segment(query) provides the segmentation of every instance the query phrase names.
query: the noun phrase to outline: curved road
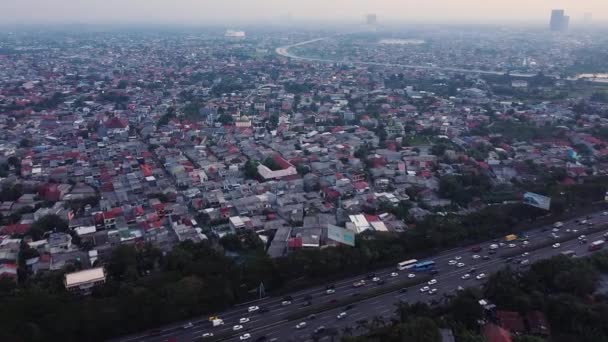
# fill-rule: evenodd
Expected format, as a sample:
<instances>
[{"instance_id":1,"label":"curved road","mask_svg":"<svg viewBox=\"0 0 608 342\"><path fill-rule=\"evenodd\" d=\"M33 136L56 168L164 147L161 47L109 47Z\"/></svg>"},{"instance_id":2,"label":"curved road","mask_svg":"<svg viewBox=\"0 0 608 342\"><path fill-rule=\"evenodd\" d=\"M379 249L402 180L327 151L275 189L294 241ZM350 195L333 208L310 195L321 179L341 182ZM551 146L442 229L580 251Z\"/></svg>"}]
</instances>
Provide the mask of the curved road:
<instances>
[{"instance_id":1,"label":"curved road","mask_svg":"<svg viewBox=\"0 0 608 342\"><path fill-rule=\"evenodd\" d=\"M337 35L323 37L276 48L275 51L278 55L292 59L305 61L327 63L341 63L359 65L365 65L389 67L394 67L410 69L427 70L436 70L453 72L479 74L496 75L504 75L507 71L495 71L472 69L468 69L452 67L446 67L423 65L402 64L394 63L369 62L357 61L345 61L325 59L320 58L306 57L295 55L289 52L290 49L296 47L310 44L316 42L326 40ZM532 77L536 75L514 73L510 73L511 76L522 77Z\"/></svg>"}]
</instances>

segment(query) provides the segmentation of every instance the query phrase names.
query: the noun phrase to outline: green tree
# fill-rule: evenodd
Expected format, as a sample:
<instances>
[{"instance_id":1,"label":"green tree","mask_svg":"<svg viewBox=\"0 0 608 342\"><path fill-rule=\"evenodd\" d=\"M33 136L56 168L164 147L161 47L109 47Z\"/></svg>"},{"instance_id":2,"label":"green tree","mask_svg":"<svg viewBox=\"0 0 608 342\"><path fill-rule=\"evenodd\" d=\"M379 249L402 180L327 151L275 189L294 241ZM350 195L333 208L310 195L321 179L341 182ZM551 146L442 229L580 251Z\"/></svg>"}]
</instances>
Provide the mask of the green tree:
<instances>
[{"instance_id":1,"label":"green tree","mask_svg":"<svg viewBox=\"0 0 608 342\"><path fill-rule=\"evenodd\" d=\"M405 342L440 342L442 338L438 327L432 319L425 317L417 317L405 323L398 325L396 329L400 338L399 340Z\"/></svg>"},{"instance_id":2,"label":"green tree","mask_svg":"<svg viewBox=\"0 0 608 342\"><path fill-rule=\"evenodd\" d=\"M108 272L108 275L117 280L132 281L138 278L137 265L137 253L134 247L130 245L120 245L113 250L107 265L106 268Z\"/></svg>"},{"instance_id":3,"label":"green tree","mask_svg":"<svg viewBox=\"0 0 608 342\"><path fill-rule=\"evenodd\" d=\"M256 179L258 176L258 172L257 167L260 163L254 160L249 160L245 163L244 168L244 172L246 177L250 179Z\"/></svg>"},{"instance_id":4,"label":"green tree","mask_svg":"<svg viewBox=\"0 0 608 342\"><path fill-rule=\"evenodd\" d=\"M35 240L39 240L43 238L44 233L49 232L68 232L68 223L57 215L52 214L44 216L32 224L28 232L29 235Z\"/></svg>"},{"instance_id":5,"label":"green tree","mask_svg":"<svg viewBox=\"0 0 608 342\"><path fill-rule=\"evenodd\" d=\"M452 321L459 322L467 328L473 330L478 328L477 321L483 318L483 310L481 306L478 302L478 299L474 293L469 289L459 293L456 297L451 300L448 309L452 318Z\"/></svg>"},{"instance_id":6,"label":"green tree","mask_svg":"<svg viewBox=\"0 0 608 342\"><path fill-rule=\"evenodd\" d=\"M117 89L126 89L128 85L128 81L124 80L120 80L117 85Z\"/></svg>"},{"instance_id":7,"label":"green tree","mask_svg":"<svg viewBox=\"0 0 608 342\"><path fill-rule=\"evenodd\" d=\"M218 117L217 121L221 123L222 124L226 125L231 123L234 121L231 115L227 114L222 114Z\"/></svg>"}]
</instances>

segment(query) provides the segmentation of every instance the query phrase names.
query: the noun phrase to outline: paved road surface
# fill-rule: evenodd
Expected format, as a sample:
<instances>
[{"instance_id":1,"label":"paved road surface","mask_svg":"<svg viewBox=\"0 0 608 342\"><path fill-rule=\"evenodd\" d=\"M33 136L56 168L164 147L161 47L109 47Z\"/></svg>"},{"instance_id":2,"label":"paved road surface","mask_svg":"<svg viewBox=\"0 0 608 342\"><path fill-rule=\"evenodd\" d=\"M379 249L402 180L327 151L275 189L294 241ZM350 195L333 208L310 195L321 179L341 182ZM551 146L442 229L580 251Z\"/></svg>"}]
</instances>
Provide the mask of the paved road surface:
<instances>
[{"instance_id":1,"label":"paved road surface","mask_svg":"<svg viewBox=\"0 0 608 342\"><path fill-rule=\"evenodd\" d=\"M446 67L426 65L403 64L395 63L370 62L356 61L344 61L318 58L298 56L291 53L288 51L292 48L309 44L320 41L326 40L337 35L325 37L310 40L276 48L275 51L279 55L296 60L326 63L341 63L357 65L365 65L389 67L393 67L422 70L436 70L453 72L479 74L494 75L503 75L508 71L494 71L490 70L468 69L452 67ZM536 76L530 74L510 73L511 76L522 77L531 77Z\"/></svg>"},{"instance_id":2,"label":"paved road surface","mask_svg":"<svg viewBox=\"0 0 608 342\"><path fill-rule=\"evenodd\" d=\"M410 289L404 294L394 292L359 302L342 320L335 317L342 311L338 309L318 314L314 321L307 322L308 326L300 331L293 328L298 322L286 322L285 315L302 310L305 296L312 296L313 305L327 302L333 299L351 298L354 293L362 293L377 285L370 281L362 288L354 288L352 284L363 277L353 277L333 283L336 293L329 295L325 294L325 287L321 286L292 293L292 304L285 306L281 304L282 298L267 298L252 304L270 310L266 313L248 313L247 305L240 305L218 315L225 321L225 325L220 327L212 327L205 316L191 320L194 326L187 329L182 328L183 323L170 325L163 328L157 336L132 336L116 340L123 342L148 341L153 342L180 341L192 341L209 332L228 337L222 340L239 341L239 336L246 332L252 335L252 341L262 336L269 338L277 338L281 341L306 341L314 329L320 325L331 327L355 326L356 320L369 319L377 315L388 317L393 313L397 300L417 301L422 300L440 299L442 295L455 290L459 285L470 286L481 282L474 279L462 280L461 276L473 266L477 268L477 273L490 273L501 267L507 266L504 260L492 254L489 260L473 259L469 248L459 248L441 253L433 258L440 272L436 277L438 283L430 287L438 289L436 296L421 294L418 290L419 286ZM582 245L575 239L562 243L560 248L556 249L549 247L531 252L526 258L532 262L536 260L549 257L570 249L576 250L578 255L586 255L588 245ZM527 232L531 244L551 240L549 227L545 226ZM374 272L379 277L389 283L407 279L408 272L400 271L398 277L391 277L391 273L396 271L395 266ZM569 229L580 229L583 234L584 227L571 220L565 221L561 231ZM608 217L595 212L591 220L597 225L608 223ZM233 331L233 327L243 316L249 318L250 322L243 324L243 330ZM447 262L461 256L459 261L465 263L464 267L449 266ZM488 245L494 242L489 241L481 244L484 250L479 255L487 255ZM602 236L603 232L589 235L587 240L590 242ZM526 250L519 245L514 249L502 246L501 251L521 249L522 253Z\"/></svg>"}]
</instances>

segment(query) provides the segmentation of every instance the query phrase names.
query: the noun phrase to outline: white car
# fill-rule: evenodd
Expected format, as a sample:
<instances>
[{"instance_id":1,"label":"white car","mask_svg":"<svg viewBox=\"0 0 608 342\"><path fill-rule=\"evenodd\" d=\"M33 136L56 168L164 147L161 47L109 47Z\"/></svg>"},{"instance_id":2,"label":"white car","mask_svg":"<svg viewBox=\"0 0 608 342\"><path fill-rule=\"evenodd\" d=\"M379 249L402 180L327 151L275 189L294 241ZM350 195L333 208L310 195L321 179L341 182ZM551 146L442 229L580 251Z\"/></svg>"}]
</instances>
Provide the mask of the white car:
<instances>
[{"instance_id":1,"label":"white car","mask_svg":"<svg viewBox=\"0 0 608 342\"><path fill-rule=\"evenodd\" d=\"M282 305L285 306L290 305L291 303L291 301L287 300L283 301L282 300Z\"/></svg>"},{"instance_id":2,"label":"white car","mask_svg":"<svg viewBox=\"0 0 608 342\"><path fill-rule=\"evenodd\" d=\"M507 246L510 248L515 248L516 246L517 245L512 243Z\"/></svg>"},{"instance_id":3,"label":"white car","mask_svg":"<svg viewBox=\"0 0 608 342\"><path fill-rule=\"evenodd\" d=\"M365 285L365 281L364 280L361 280L357 281L353 283L353 287L360 287Z\"/></svg>"},{"instance_id":4,"label":"white car","mask_svg":"<svg viewBox=\"0 0 608 342\"><path fill-rule=\"evenodd\" d=\"M248 312L254 312L259 310L259 307L257 306L251 306L249 307L248 308Z\"/></svg>"},{"instance_id":5,"label":"white car","mask_svg":"<svg viewBox=\"0 0 608 342\"><path fill-rule=\"evenodd\" d=\"M477 280L481 280L481 279L485 278L486 274L485 276L485 273L481 273L477 275L476 278Z\"/></svg>"},{"instance_id":6,"label":"white car","mask_svg":"<svg viewBox=\"0 0 608 342\"><path fill-rule=\"evenodd\" d=\"M252 337L251 336L249 333L248 333L246 333L240 336L240 340L247 340Z\"/></svg>"},{"instance_id":7,"label":"white car","mask_svg":"<svg viewBox=\"0 0 608 342\"><path fill-rule=\"evenodd\" d=\"M392 272L391 275L391 277L397 277L399 274L396 272Z\"/></svg>"},{"instance_id":8,"label":"white car","mask_svg":"<svg viewBox=\"0 0 608 342\"><path fill-rule=\"evenodd\" d=\"M525 246L529 244L529 241L525 240L527 241L523 241L523 245Z\"/></svg>"},{"instance_id":9,"label":"white car","mask_svg":"<svg viewBox=\"0 0 608 342\"><path fill-rule=\"evenodd\" d=\"M586 238L586 236L584 235L580 235L578 238L578 240L582 240Z\"/></svg>"},{"instance_id":10,"label":"white car","mask_svg":"<svg viewBox=\"0 0 608 342\"><path fill-rule=\"evenodd\" d=\"M560 243L556 243L551 246L554 248L558 248L562 245Z\"/></svg>"},{"instance_id":11,"label":"white car","mask_svg":"<svg viewBox=\"0 0 608 342\"><path fill-rule=\"evenodd\" d=\"M464 291L464 288L462 286L458 286L456 290L459 291Z\"/></svg>"},{"instance_id":12,"label":"white car","mask_svg":"<svg viewBox=\"0 0 608 342\"><path fill-rule=\"evenodd\" d=\"M430 290L429 286L425 286L421 288L420 291L421 292L423 293L428 291Z\"/></svg>"},{"instance_id":13,"label":"white car","mask_svg":"<svg viewBox=\"0 0 608 342\"><path fill-rule=\"evenodd\" d=\"M459 268L466 266L465 265L465 264L461 262L462 263L458 263L456 266Z\"/></svg>"},{"instance_id":14,"label":"white car","mask_svg":"<svg viewBox=\"0 0 608 342\"><path fill-rule=\"evenodd\" d=\"M430 279L432 280L428 281L428 285L433 285L437 283L437 280L435 279Z\"/></svg>"},{"instance_id":15,"label":"white car","mask_svg":"<svg viewBox=\"0 0 608 342\"><path fill-rule=\"evenodd\" d=\"M456 265L457 263L457 261L455 260L449 260L448 265L453 266L451 265Z\"/></svg>"},{"instance_id":16,"label":"white car","mask_svg":"<svg viewBox=\"0 0 608 342\"><path fill-rule=\"evenodd\" d=\"M243 324L249 322L250 320L249 318L245 317L244 318L240 318L239 323Z\"/></svg>"},{"instance_id":17,"label":"white car","mask_svg":"<svg viewBox=\"0 0 608 342\"><path fill-rule=\"evenodd\" d=\"M522 257L526 257L529 256L530 253L529 252L525 252L521 254Z\"/></svg>"},{"instance_id":18,"label":"white car","mask_svg":"<svg viewBox=\"0 0 608 342\"><path fill-rule=\"evenodd\" d=\"M603 213L602 211L602 216L608 216L608 211L604 211Z\"/></svg>"},{"instance_id":19,"label":"white car","mask_svg":"<svg viewBox=\"0 0 608 342\"><path fill-rule=\"evenodd\" d=\"M457 256L453 259L457 260L461 260L462 257L461 256Z\"/></svg>"},{"instance_id":20,"label":"white car","mask_svg":"<svg viewBox=\"0 0 608 342\"><path fill-rule=\"evenodd\" d=\"M185 324L182 326L185 330L186 329L193 327L193 323L191 322L189 322Z\"/></svg>"},{"instance_id":21,"label":"white car","mask_svg":"<svg viewBox=\"0 0 608 342\"><path fill-rule=\"evenodd\" d=\"M242 325L236 325L234 326L233 327L233 331L238 331L244 328L243 327Z\"/></svg>"},{"instance_id":22,"label":"white car","mask_svg":"<svg viewBox=\"0 0 608 342\"><path fill-rule=\"evenodd\" d=\"M205 333L201 336L204 338L214 337L213 336L215 335L212 333L207 332L209 333Z\"/></svg>"},{"instance_id":23,"label":"white car","mask_svg":"<svg viewBox=\"0 0 608 342\"><path fill-rule=\"evenodd\" d=\"M437 293L438 290L435 288L431 289L430 289L428 293L429 295L433 295Z\"/></svg>"},{"instance_id":24,"label":"white car","mask_svg":"<svg viewBox=\"0 0 608 342\"><path fill-rule=\"evenodd\" d=\"M464 274L461 278L461 279L465 280L470 278L471 276L471 275L467 273L468 274Z\"/></svg>"},{"instance_id":25,"label":"white car","mask_svg":"<svg viewBox=\"0 0 608 342\"><path fill-rule=\"evenodd\" d=\"M337 319L341 319L347 316L347 313L345 312L341 312L341 313L337 315Z\"/></svg>"},{"instance_id":26,"label":"white car","mask_svg":"<svg viewBox=\"0 0 608 342\"><path fill-rule=\"evenodd\" d=\"M559 230L558 228L554 228L553 227L552 232L556 233L560 231Z\"/></svg>"},{"instance_id":27,"label":"white car","mask_svg":"<svg viewBox=\"0 0 608 342\"><path fill-rule=\"evenodd\" d=\"M475 259L479 259L482 257L479 255L474 255L473 254L472 259L477 260Z\"/></svg>"},{"instance_id":28,"label":"white car","mask_svg":"<svg viewBox=\"0 0 608 342\"><path fill-rule=\"evenodd\" d=\"M307 323L305 322L301 322L299 323L294 327L297 329L301 329L305 327L306 327Z\"/></svg>"},{"instance_id":29,"label":"white car","mask_svg":"<svg viewBox=\"0 0 608 342\"><path fill-rule=\"evenodd\" d=\"M414 278L417 276L415 274L411 273L410 273L408 274L408 278L412 279L410 278Z\"/></svg>"},{"instance_id":30,"label":"white car","mask_svg":"<svg viewBox=\"0 0 608 342\"><path fill-rule=\"evenodd\" d=\"M326 294L333 294L335 293L335 289L330 289L332 288L326 290Z\"/></svg>"},{"instance_id":31,"label":"white car","mask_svg":"<svg viewBox=\"0 0 608 342\"><path fill-rule=\"evenodd\" d=\"M380 280L380 278L378 277L373 277L372 281L375 282L381 281Z\"/></svg>"}]
</instances>

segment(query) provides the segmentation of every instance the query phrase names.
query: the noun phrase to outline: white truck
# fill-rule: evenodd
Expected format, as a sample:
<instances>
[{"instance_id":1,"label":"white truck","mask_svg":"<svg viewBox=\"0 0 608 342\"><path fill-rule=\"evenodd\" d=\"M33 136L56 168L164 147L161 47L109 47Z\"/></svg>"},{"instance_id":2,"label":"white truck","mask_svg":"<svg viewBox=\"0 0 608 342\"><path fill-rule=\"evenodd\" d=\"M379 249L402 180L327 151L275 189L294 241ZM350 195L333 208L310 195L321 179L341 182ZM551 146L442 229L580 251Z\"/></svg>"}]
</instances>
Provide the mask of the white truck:
<instances>
[{"instance_id":1,"label":"white truck","mask_svg":"<svg viewBox=\"0 0 608 342\"><path fill-rule=\"evenodd\" d=\"M215 327L219 326L224 325L224 321L218 317L213 316L215 317L210 317L209 320L212 324L214 328Z\"/></svg>"}]
</instances>

